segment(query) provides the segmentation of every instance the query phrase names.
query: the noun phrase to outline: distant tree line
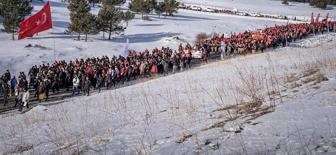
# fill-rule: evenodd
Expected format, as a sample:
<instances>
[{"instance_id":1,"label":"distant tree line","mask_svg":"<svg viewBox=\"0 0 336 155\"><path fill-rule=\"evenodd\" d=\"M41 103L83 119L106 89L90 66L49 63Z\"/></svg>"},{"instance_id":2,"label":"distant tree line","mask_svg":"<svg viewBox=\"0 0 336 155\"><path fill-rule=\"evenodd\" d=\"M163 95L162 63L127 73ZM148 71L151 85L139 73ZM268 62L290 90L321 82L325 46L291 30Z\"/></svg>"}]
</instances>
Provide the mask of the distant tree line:
<instances>
[{"instance_id":1,"label":"distant tree line","mask_svg":"<svg viewBox=\"0 0 336 155\"><path fill-rule=\"evenodd\" d=\"M105 33L108 33L108 39L110 40L113 33L117 34L124 31L128 25L128 21L134 18L134 14L129 11L124 12L120 10L117 6L126 2L123 0L93 0L89 1L85 0L69 0L69 4L68 8L70 11L70 24L68 27L69 32L76 32L78 35L78 40L80 40L81 34L85 34L85 41L87 41L88 34L96 34L103 31L103 38L105 38ZM103 5L97 15L93 15L90 11L90 3L102 3ZM126 22L126 27L122 25L122 22Z\"/></svg>"},{"instance_id":2,"label":"distant tree line","mask_svg":"<svg viewBox=\"0 0 336 155\"><path fill-rule=\"evenodd\" d=\"M175 0L164 0L160 2L156 0L133 0L130 4L130 11L122 11L119 6L125 3L125 0L67 0L69 4L68 8L70 12L70 23L68 26L67 32L73 32L77 34L77 39L81 40L81 35L85 35L85 40L86 42L89 34L97 34L101 32L103 33L103 38L105 38L105 33L109 34L107 39L111 40L112 34L118 34L124 31L128 25L128 22L136 16L133 12L141 14L142 18L147 17L148 14L155 13L160 17L162 14L166 16L173 16L178 10L179 3ZM3 19L4 32L12 33L12 39L15 40L15 34L18 30L19 25L27 16L31 14L33 8L31 4L31 0L0 0L0 15ZM98 15L95 15L90 12L92 7L93 7L97 4L102 4L102 8L99 10Z\"/></svg>"},{"instance_id":3,"label":"distant tree line","mask_svg":"<svg viewBox=\"0 0 336 155\"><path fill-rule=\"evenodd\" d=\"M336 5L336 0L282 0L283 4L288 4L288 1L297 2L309 3L311 6L315 6L322 9L326 9L327 5Z\"/></svg>"},{"instance_id":4,"label":"distant tree line","mask_svg":"<svg viewBox=\"0 0 336 155\"><path fill-rule=\"evenodd\" d=\"M142 18L144 19L144 15L146 15L152 12L153 11L160 16L164 13L165 16L173 16L174 13L177 13L178 8L179 4L180 3L175 0L165 0L162 2L158 2L155 0L132 0L132 2L130 4L130 10L137 13L140 13Z\"/></svg>"}]
</instances>

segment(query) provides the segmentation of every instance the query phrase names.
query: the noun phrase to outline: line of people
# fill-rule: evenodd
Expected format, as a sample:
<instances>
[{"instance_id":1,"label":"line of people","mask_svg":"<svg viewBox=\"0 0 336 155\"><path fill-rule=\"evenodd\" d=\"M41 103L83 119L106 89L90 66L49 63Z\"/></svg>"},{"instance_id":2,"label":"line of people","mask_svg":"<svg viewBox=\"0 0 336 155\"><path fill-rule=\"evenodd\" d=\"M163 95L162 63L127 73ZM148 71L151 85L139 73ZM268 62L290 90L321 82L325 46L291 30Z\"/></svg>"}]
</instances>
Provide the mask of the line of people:
<instances>
[{"instance_id":1,"label":"line of people","mask_svg":"<svg viewBox=\"0 0 336 155\"><path fill-rule=\"evenodd\" d=\"M181 44L176 51L168 47L156 48L151 51L147 50L142 52L130 51L126 57L120 56L113 56L110 58L106 56L83 59L77 59L69 62L63 61L57 61L52 64L45 64L32 66L28 73L29 80L27 80L25 73L21 72L17 80L15 76L11 77L9 70L0 78L0 91L3 95L5 104L7 104L9 96L16 95L16 106L22 107L28 105L29 97L28 95L31 88L34 92L34 97L40 101L48 100L50 92L56 93L62 90L70 91L72 88L72 95L77 95L81 92L85 95L89 95L92 88L96 89L100 92L102 87L109 89L116 86L116 84L122 84L127 81L134 80L138 78L146 78L155 76L158 74L166 75L170 72L182 71L187 68L190 68L193 57L194 51L201 51L203 61L207 62L211 52L218 53L222 52L222 57L229 55L235 55L246 54L256 52L262 52L268 48L275 48L281 46L287 46L288 42L296 41L305 37L310 34L329 32L336 32L336 22L328 22L289 24L280 26L276 25L259 31L247 31L237 34L233 34L229 37L219 36L214 36L211 38L203 41L197 42L192 47L189 43L184 46Z\"/></svg>"},{"instance_id":2,"label":"line of people","mask_svg":"<svg viewBox=\"0 0 336 155\"><path fill-rule=\"evenodd\" d=\"M15 107L19 107L19 108L21 111L24 106L28 108L29 108L29 104L30 93L28 87L28 83L26 79L26 77L23 72L20 72L20 74L17 81L16 76L11 77L9 70L5 70L7 71L0 77L0 94L2 94L4 99L4 105L5 107L7 103L8 105L8 97L12 96L16 96L15 101Z\"/></svg>"}]
</instances>

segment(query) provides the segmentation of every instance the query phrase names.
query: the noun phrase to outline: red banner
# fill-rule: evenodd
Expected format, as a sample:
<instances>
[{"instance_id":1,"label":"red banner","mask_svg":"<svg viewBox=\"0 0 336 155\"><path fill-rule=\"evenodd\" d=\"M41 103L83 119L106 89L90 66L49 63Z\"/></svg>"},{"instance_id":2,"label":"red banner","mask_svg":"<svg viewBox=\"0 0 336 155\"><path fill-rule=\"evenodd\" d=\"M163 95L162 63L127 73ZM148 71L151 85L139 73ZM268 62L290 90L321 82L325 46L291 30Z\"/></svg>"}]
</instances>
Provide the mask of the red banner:
<instances>
[{"instance_id":1,"label":"red banner","mask_svg":"<svg viewBox=\"0 0 336 155\"><path fill-rule=\"evenodd\" d=\"M34 15L32 16L20 23L19 27L20 29L18 39L23 39L27 37L32 37L33 35L38 33L52 28L52 20L51 16L50 5L49 0L46 5L38 12Z\"/></svg>"}]
</instances>

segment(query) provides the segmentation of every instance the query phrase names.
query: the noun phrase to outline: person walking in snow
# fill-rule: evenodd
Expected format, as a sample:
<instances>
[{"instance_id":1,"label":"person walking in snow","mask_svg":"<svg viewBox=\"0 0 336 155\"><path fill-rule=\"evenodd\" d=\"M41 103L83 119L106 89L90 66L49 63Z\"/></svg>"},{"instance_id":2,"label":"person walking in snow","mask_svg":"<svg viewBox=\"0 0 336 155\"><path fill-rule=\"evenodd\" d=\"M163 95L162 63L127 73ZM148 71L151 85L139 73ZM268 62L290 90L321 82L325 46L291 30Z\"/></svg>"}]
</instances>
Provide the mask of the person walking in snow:
<instances>
[{"instance_id":1,"label":"person walking in snow","mask_svg":"<svg viewBox=\"0 0 336 155\"><path fill-rule=\"evenodd\" d=\"M46 76L43 81L43 83L45 94L45 100L47 101L49 98L49 91L51 87L51 83L47 76Z\"/></svg>"},{"instance_id":2,"label":"person walking in snow","mask_svg":"<svg viewBox=\"0 0 336 155\"><path fill-rule=\"evenodd\" d=\"M4 83L2 79L2 77L0 77L0 95L3 94L4 94L4 88L3 83Z\"/></svg>"},{"instance_id":3,"label":"person walking in snow","mask_svg":"<svg viewBox=\"0 0 336 155\"><path fill-rule=\"evenodd\" d=\"M30 94L29 90L24 90L23 96L22 99L23 106L29 108L29 100Z\"/></svg>"},{"instance_id":4,"label":"person walking in snow","mask_svg":"<svg viewBox=\"0 0 336 155\"><path fill-rule=\"evenodd\" d=\"M80 81L78 77L77 76L76 74L72 81L73 84L72 97L75 93L76 91L78 96L79 92L79 87Z\"/></svg>"},{"instance_id":5,"label":"person walking in snow","mask_svg":"<svg viewBox=\"0 0 336 155\"><path fill-rule=\"evenodd\" d=\"M9 91L6 85L7 85L4 81L4 76L3 76L1 77L0 78L0 95L2 92L4 99L4 105L5 107L8 102L8 95Z\"/></svg>"},{"instance_id":6,"label":"person walking in snow","mask_svg":"<svg viewBox=\"0 0 336 155\"><path fill-rule=\"evenodd\" d=\"M169 67L169 62L168 57L167 59L162 61L163 67L163 73L164 75L168 75Z\"/></svg>"},{"instance_id":7,"label":"person walking in snow","mask_svg":"<svg viewBox=\"0 0 336 155\"><path fill-rule=\"evenodd\" d=\"M103 85L104 80L101 74L99 74L97 78L96 88L98 89L98 93L102 92L101 91L101 88Z\"/></svg>"},{"instance_id":8,"label":"person walking in snow","mask_svg":"<svg viewBox=\"0 0 336 155\"><path fill-rule=\"evenodd\" d=\"M53 78L52 82L50 83L52 83L51 86L52 92L55 93L57 91L59 91L59 85L60 81L57 75L54 75Z\"/></svg>"},{"instance_id":9,"label":"person walking in snow","mask_svg":"<svg viewBox=\"0 0 336 155\"><path fill-rule=\"evenodd\" d=\"M16 85L17 85L17 80L15 76L13 76L13 77L10 81L10 87L11 89L10 96L14 94Z\"/></svg>"},{"instance_id":10,"label":"person walking in snow","mask_svg":"<svg viewBox=\"0 0 336 155\"><path fill-rule=\"evenodd\" d=\"M6 71L3 78L4 82L5 83L6 83L11 79L11 75L9 71L10 70L6 70Z\"/></svg>"},{"instance_id":11,"label":"person walking in snow","mask_svg":"<svg viewBox=\"0 0 336 155\"><path fill-rule=\"evenodd\" d=\"M91 81L90 82L89 77L86 77L85 81L84 82L84 95L90 96L89 95L90 91Z\"/></svg>"},{"instance_id":12,"label":"person walking in snow","mask_svg":"<svg viewBox=\"0 0 336 155\"><path fill-rule=\"evenodd\" d=\"M14 107L19 107L20 112L22 109L22 104L23 92L21 91L22 89L18 86L17 86L15 94L16 96L16 98L15 102L16 100Z\"/></svg>"},{"instance_id":13,"label":"person walking in snow","mask_svg":"<svg viewBox=\"0 0 336 155\"><path fill-rule=\"evenodd\" d=\"M177 71L179 63L178 56L176 53L177 52L174 52L171 58L173 65L173 73L175 73Z\"/></svg>"},{"instance_id":14,"label":"person walking in snow","mask_svg":"<svg viewBox=\"0 0 336 155\"><path fill-rule=\"evenodd\" d=\"M110 77L111 75L111 81L113 85L114 88L115 86L117 81L118 75L116 70L117 68L113 69L112 69L111 73Z\"/></svg>"},{"instance_id":15,"label":"person walking in snow","mask_svg":"<svg viewBox=\"0 0 336 155\"><path fill-rule=\"evenodd\" d=\"M39 102L40 102L45 99L45 88L44 84L42 80L39 80L37 83L36 96Z\"/></svg>"},{"instance_id":16,"label":"person walking in snow","mask_svg":"<svg viewBox=\"0 0 336 155\"><path fill-rule=\"evenodd\" d=\"M221 60L224 60L226 55L226 44L223 40L221 43Z\"/></svg>"}]
</instances>

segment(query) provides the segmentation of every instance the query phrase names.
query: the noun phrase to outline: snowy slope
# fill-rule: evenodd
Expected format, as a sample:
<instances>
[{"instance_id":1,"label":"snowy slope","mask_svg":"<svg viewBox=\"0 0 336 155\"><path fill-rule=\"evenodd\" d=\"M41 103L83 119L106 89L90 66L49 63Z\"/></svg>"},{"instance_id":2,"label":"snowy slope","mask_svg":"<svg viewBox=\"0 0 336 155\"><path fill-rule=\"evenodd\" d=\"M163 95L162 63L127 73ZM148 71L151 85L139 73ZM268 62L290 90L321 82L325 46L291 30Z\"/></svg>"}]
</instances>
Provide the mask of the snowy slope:
<instances>
[{"instance_id":1,"label":"snowy slope","mask_svg":"<svg viewBox=\"0 0 336 155\"><path fill-rule=\"evenodd\" d=\"M237 154L287 154L335 153L336 134L335 108L336 72L336 34L316 36L293 44L288 47L264 53L239 57L220 62L216 62L187 71L116 90L108 91L88 97L69 98L62 103L54 105L40 105L25 114L1 116L0 121L0 153L19 153L23 151L27 154L70 154L74 153L91 154ZM11 41L10 35L0 32L0 75L8 68L13 72L27 71L29 66L54 61L54 44L58 59L70 60L79 57L83 58L95 56L122 54L126 38L130 39L130 48L138 50L163 46L176 47L179 43L192 42L199 32L239 32L249 29L255 29L277 24L287 24L282 21L266 19L242 17L181 10L175 17L159 18L151 14L152 21L141 21L137 15L135 20L131 21L125 35L119 36L111 41L102 40L102 34L95 36L89 36L89 42L75 41L75 35L65 35L64 32L69 22L69 12L59 0L51 0L54 28L31 39ZM270 87L274 88L279 87L281 100L276 98L274 112L249 120L252 116L240 117L223 125L222 120L232 119L228 115L229 110L223 111L218 109L245 101L249 101L250 97L237 93L239 89L246 89L240 78L240 71L245 75L255 76L264 82L275 76L279 83ZM304 4L292 3L296 6L282 6L279 1L265 0L229 0L182 0L189 3L228 7L233 7L266 13L305 16L309 16L311 12L330 12L316 9ZM314 81L319 72L328 77L328 81ZM46 48L23 48L28 44L41 45ZM271 94L262 86L257 95ZM306 76L304 71L311 68L319 70ZM35 2L34 12L38 11L44 4ZM287 86L286 79L294 75L294 82ZM271 99L264 97L264 106L271 104ZM182 40L174 40L173 36L178 36ZM92 12L97 13L99 8L94 8ZM214 125L218 127L209 128Z\"/></svg>"},{"instance_id":2,"label":"snowy slope","mask_svg":"<svg viewBox=\"0 0 336 155\"><path fill-rule=\"evenodd\" d=\"M15 148L28 148L26 153L53 154L70 154L80 150L81 153L88 154L104 153L109 154L200 154L234 154L241 153L254 154L258 153L275 154L311 152L318 152L322 151L335 152L335 136L336 122L334 118L336 110L335 103L336 74L335 69L336 49L335 34L312 39L320 40L320 44L310 46L309 42L299 44L304 46L279 49L272 52L240 57L199 67L192 70L128 87L93 95L89 97L82 97L72 98L60 104L49 106L41 105L24 114L4 117L0 119L0 152L14 153ZM234 105L245 97L236 94L232 85L243 88L240 84L239 76L239 70L250 69L257 71L274 71L273 75L281 79L288 74L300 75L303 70L315 65L321 72L327 76L330 80L315 84L305 83L292 89L284 86L283 80L280 80L282 102L277 100L274 112L252 120L246 124L243 117L230 121L222 127L206 128L226 118L228 113L214 110L230 105ZM235 133L238 126L244 130ZM248 71L242 73L247 75Z\"/></svg>"},{"instance_id":3,"label":"snowy slope","mask_svg":"<svg viewBox=\"0 0 336 155\"><path fill-rule=\"evenodd\" d=\"M44 62L51 62L55 59L54 54L54 48L57 59L71 60L75 58L82 58L106 55L110 56L122 54L125 46L126 38L130 38L130 49L143 50L147 48L151 49L157 47L168 46L174 48L181 43L189 42L193 42L197 34L203 32L209 33L214 32L222 33L241 32L249 29L251 30L268 26L272 26L275 24L287 24L283 21L264 19L260 19L232 16L207 14L181 10L175 17L159 18L155 15L152 15L152 21L143 21L137 16L135 20L131 21L124 34L110 41L106 40L102 40L102 34L94 36L90 36L88 42L74 40L77 35L65 35L64 33L69 23L69 12L66 5L57 0L51 0L52 14L54 29L43 32L33 38L16 41L11 41L11 35L0 31L0 75L8 68L13 72L26 71L28 70L27 66L38 65ZM34 2L34 13L43 7L43 3L38 2ZM45 49L35 48L24 48L28 44L45 46ZM100 8L93 8L92 12L97 13ZM177 36L182 40L173 40Z\"/></svg>"},{"instance_id":4,"label":"snowy slope","mask_svg":"<svg viewBox=\"0 0 336 155\"><path fill-rule=\"evenodd\" d=\"M311 13L314 12L316 16L319 12L324 17L327 13L331 13L332 15L336 15L336 11L334 6L330 6L328 10L323 10L309 6L309 4L290 2L290 5L283 5L281 0L180 0L180 2L187 4L204 6L224 8L227 9L231 9L235 8L242 11L256 12L268 14L297 16L299 17L303 16L309 19L310 19Z\"/></svg>"}]
</instances>

